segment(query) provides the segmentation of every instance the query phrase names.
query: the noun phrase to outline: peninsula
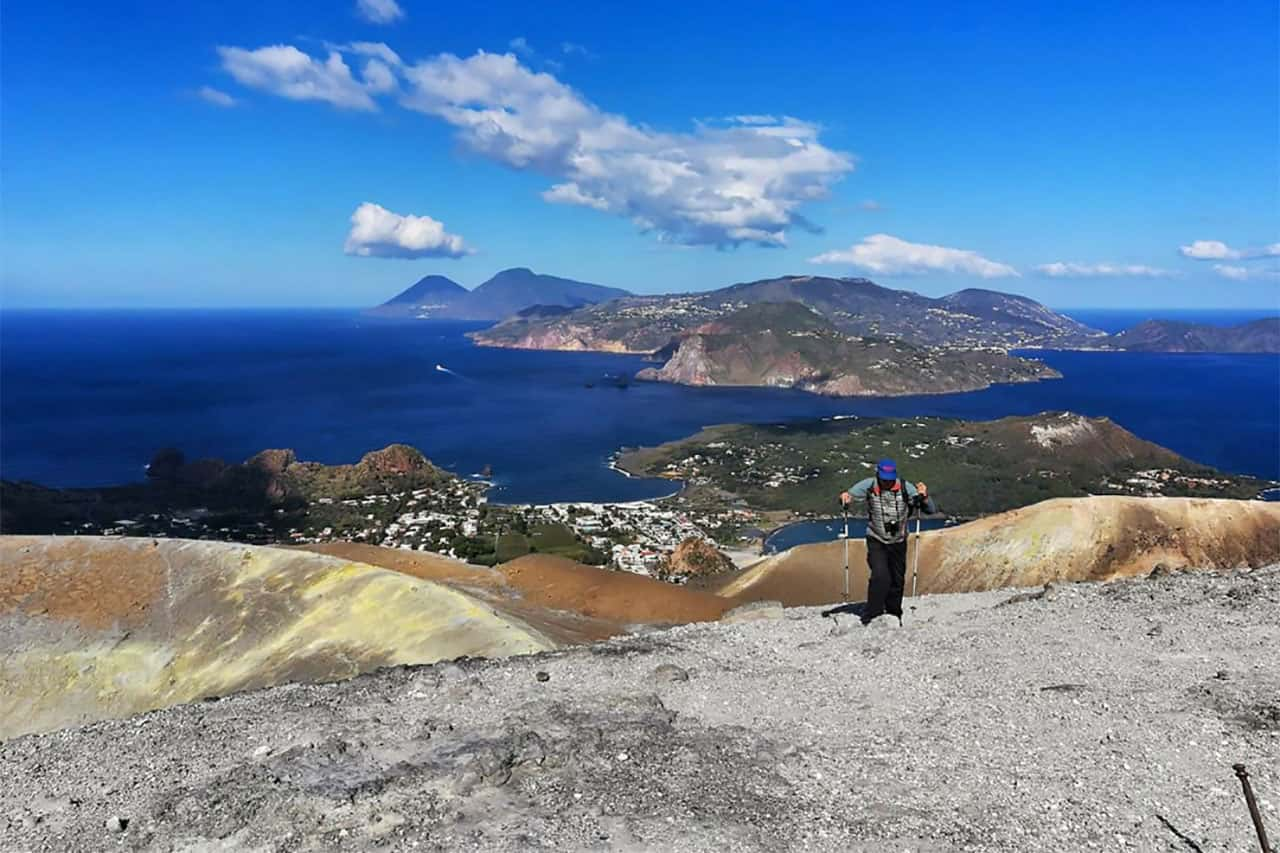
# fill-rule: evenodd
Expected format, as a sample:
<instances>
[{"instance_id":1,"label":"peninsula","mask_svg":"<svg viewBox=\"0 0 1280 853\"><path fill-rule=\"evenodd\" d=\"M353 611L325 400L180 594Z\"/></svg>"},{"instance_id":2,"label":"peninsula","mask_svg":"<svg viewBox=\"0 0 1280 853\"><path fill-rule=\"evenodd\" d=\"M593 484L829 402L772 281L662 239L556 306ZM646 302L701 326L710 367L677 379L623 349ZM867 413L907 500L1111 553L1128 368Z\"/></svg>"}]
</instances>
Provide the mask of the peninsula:
<instances>
[{"instance_id":1,"label":"peninsula","mask_svg":"<svg viewBox=\"0 0 1280 853\"><path fill-rule=\"evenodd\" d=\"M943 393L976 390L1001 382L1018 382L1060 377L1059 373L1043 363L991 350L959 350L933 346L919 346L889 338L846 335L814 310L798 302L752 304L680 336L664 366L640 370L637 379L693 385L762 386L793 388L833 396L890 396Z\"/></svg>"}]
</instances>

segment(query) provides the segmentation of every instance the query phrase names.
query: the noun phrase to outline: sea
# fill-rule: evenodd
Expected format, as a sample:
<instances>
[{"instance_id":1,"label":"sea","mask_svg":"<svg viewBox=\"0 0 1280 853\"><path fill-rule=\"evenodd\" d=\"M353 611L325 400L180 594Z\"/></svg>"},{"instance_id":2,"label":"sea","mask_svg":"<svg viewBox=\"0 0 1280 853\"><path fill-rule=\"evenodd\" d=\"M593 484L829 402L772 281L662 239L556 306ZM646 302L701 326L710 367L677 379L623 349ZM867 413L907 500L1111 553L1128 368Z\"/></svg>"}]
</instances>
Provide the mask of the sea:
<instances>
[{"instance_id":1,"label":"sea","mask_svg":"<svg viewBox=\"0 0 1280 853\"><path fill-rule=\"evenodd\" d=\"M1062 409L1111 418L1142 437L1227 471L1280 480L1280 356L1035 351L1030 353L1060 370L1063 379L951 395L838 399L779 389L691 388L665 384L614 381L647 366L641 357L590 353L536 352L475 347L465 335L483 324L375 320L352 310L0 311L0 477L60 487L115 484L139 480L156 449L176 446L188 456L241 460L265 448L294 448L300 458L340 464L396 441L415 445L436 463L464 477L487 472L493 500L506 503L617 502L651 499L673 492L671 481L630 478L610 466L619 448L661 443L717 423L782 421L843 416L946 416L981 419ZM1229 324L1268 315L1264 312L1080 312L1071 315L1100 329L1118 330L1150 316Z\"/></svg>"}]
</instances>

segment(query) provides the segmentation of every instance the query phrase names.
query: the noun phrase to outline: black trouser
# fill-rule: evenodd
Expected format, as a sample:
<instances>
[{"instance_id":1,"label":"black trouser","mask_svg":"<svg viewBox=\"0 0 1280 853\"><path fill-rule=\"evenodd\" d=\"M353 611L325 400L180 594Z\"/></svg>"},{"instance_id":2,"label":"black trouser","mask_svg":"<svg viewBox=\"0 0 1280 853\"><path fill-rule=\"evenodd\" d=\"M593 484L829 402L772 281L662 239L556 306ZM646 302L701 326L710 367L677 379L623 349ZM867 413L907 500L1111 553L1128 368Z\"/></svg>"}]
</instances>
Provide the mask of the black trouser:
<instances>
[{"instance_id":1,"label":"black trouser","mask_svg":"<svg viewBox=\"0 0 1280 853\"><path fill-rule=\"evenodd\" d=\"M867 598L861 621L866 623L886 612L901 619L905 579L907 548L906 540L887 544L868 536L866 540L869 574Z\"/></svg>"}]
</instances>

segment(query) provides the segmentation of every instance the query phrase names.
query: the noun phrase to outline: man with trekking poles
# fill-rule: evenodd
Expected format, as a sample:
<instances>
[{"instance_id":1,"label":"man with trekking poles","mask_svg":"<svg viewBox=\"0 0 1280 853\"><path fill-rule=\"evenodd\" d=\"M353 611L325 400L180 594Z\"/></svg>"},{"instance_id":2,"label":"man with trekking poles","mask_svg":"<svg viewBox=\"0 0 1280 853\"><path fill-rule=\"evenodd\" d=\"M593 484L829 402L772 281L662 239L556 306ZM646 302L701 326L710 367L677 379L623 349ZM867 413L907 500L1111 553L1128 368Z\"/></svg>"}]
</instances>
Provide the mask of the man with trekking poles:
<instances>
[{"instance_id":1,"label":"man with trekking poles","mask_svg":"<svg viewBox=\"0 0 1280 853\"><path fill-rule=\"evenodd\" d=\"M846 513L854 500L865 501L868 516L866 538L869 575L867 597L861 620L864 625L886 613L897 617L901 624L906 567L909 516L914 510L917 514L917 560L918 556L918 513L922 510L929 513L938 512L924 483L912 484L899 479L896 464L892 459L883 459L877 464L875 476L861 480L839 496ZM846 595L847 591L847 525L846 521Z\"/></svg>"}]
</instances>

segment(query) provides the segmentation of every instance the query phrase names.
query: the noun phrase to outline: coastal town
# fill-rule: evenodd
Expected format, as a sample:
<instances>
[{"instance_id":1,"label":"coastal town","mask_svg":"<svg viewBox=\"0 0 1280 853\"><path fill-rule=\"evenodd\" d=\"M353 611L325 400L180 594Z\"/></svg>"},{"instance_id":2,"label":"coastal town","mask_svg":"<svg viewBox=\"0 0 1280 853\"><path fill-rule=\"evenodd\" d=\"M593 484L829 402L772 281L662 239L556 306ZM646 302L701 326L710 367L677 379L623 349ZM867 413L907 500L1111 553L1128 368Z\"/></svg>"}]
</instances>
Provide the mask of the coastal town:
<instances>
[{"instance_id":1,"label":"coastal town","mask_svg":"<svg viewBox=\"0 0 1280 853\"><path fill-rule=\"evenodd\" d=\"M649 576L661 575L673 552L683 542L694 539L759 554L763 535L760 514L740 507L695 512L670 499L616 503L585 502L532 505L491 504L486 497L487 483L457 478L428 488L369 494L351 498L317 497L300 511L272 510L273 519L231 518L204 508L142 513L101 524L82 522L61 532L84 535L135 536L158 538L216 539L259 544L302 545L349 541L400 549L429 552L481 564L496 564L530 553L552 553L586 563Z\"/></svg>"},{"instance_id":2,"label":"coastal town","mask_svg":"<svg viewBox=\"0 0 1280 853\"><path fill-rule=\"evenodd\" d=\"M331 525L291 530L287 536L294 545L344 540L366 542L384 547L433 552L477 562L505 561L528 553L556 553L586 562L643 575L657 575L680 543L693 538L717 543L716 533L749 531L747 540L729 543L759 551L761 534L750 526L758 522L758 514L741 508L709 513L693 513L666 500L619 503L565 503L534 505L493 505L472 489L461 488L443 493L423 489L411 493L375 495L339 503L357 512L358 520L339 527ZM389 505L403 510L387 521Z\"/></svg>"}]
</instances>

